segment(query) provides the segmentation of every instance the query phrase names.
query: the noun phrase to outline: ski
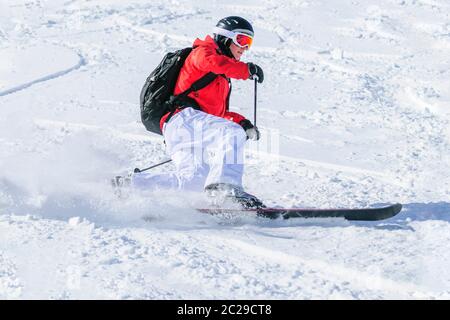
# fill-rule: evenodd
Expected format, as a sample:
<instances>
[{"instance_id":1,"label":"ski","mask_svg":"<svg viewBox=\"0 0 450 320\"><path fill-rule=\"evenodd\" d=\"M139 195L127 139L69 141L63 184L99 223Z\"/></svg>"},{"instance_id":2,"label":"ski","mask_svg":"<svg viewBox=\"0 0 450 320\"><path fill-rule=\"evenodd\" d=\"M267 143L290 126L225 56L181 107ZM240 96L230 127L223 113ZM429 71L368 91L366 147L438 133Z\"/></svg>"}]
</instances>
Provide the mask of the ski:
<instances>
[{"instance_id":1,"label":"ski","mask_svg":"<svg viewBox=\"0 0 450 320\"><path fill-rule=\"evenodd\" d=\"M326 209L304 208L266 208L244 209L224 209L222 208L196 209L203 213L213 214L228 213L237 213L241 212L254 213L258 216L273 219L284 218L282 219L301 218L345 218L346 220L359 221L375 221L387 219L396 216L402 209L402 205L398 203L392 205L376 208L361 208L339 209Z\"/></svg>"}]
</instances>

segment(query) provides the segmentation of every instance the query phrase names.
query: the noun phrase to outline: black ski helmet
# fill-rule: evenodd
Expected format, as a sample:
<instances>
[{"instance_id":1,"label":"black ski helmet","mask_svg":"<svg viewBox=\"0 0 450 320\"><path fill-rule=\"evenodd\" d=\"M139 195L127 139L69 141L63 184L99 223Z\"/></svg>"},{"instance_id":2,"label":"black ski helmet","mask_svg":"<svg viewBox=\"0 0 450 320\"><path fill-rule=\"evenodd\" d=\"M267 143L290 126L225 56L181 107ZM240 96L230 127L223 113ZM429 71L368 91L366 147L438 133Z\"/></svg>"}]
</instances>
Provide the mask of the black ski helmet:
<instances>
[{"instance_id":1,"label":"black ski helmet","mask_svg":"<svg viewBox=\"0 0 450 320\"><path fill-rule=\"evenodd\" d=\"M229 47L232 41L232 39L226 36L222 35L217 32L217 29L222 29L234 32L238 32L242 33L247 34L253 37L254 35L254 31L252 25L245 19L241 17L237 16L230 16L222 19L217 23L214 32L214 39L217 44L222 52L229 57L233 57L233 56Z\"/></svg>"}]
</instances>

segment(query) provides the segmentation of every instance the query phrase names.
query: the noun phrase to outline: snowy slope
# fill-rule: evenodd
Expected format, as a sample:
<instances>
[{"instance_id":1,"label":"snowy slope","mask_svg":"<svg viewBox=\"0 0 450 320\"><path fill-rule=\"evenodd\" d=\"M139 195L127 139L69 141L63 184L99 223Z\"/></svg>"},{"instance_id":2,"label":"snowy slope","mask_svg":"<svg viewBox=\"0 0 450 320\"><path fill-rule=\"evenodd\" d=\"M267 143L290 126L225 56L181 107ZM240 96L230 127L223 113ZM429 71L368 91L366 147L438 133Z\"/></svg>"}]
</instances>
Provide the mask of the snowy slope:
<instances>
[{"instance_id":1,"label":"snowy slope","mask_svg":"<svg viewBox=\"0 0 450 320\"><path fill-rule=\"evenodd\" d=\"M446 0L329 0L167 1L71 0L0 0L0 298L105 299L260 299L323 299L450 298L450 123L450 2ZM336 219L317 220L265 221L251 217L220 218L203 215L191 209L203 201L202 195L155 192L135 193L127 201L115 199L107 183L111 175L166 160L162 138L146 132L139 119L138 97L144 80L166 52L190 45L196 37L204 37L221 17L237 14L253 22L256 31L255 46L243 57L264 67L266 81L258 87L258 124L264 136L260 143L248 142L244 185L270 205L313 207L352 207L395 202L404 203L404 212L392 219L377 223L352 222ZM233 81L232 109L253 119L253 82ZM154 172L174 170L169 163Z\"/></svg>"}]
</instances>

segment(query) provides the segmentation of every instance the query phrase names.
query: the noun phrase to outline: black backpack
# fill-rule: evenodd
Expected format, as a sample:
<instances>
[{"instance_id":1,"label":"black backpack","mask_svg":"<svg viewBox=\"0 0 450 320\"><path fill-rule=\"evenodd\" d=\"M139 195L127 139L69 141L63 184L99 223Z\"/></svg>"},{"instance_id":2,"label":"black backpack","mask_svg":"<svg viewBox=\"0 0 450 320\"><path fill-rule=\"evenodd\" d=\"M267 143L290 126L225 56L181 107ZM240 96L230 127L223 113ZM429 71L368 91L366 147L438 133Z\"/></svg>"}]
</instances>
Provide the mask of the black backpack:
<instances>
[{"instance_id":1,"label":"black backpack","mask_svg":"<svg viewBox=\"0 0 450 320\"><path fill-rule=\"evenodd\" d=\"M165 114L170 113L167 122L177 108L192 107L196 109L200 109L197 103L192 99L188 97L189 93L200 90L208 85L215 79L217 75L211 72L194 82L190 88L179 95L175 96L173 94L180 70L186 59L193 49L191 46L174 52L167 53L156 68L148 77L142 89L140 96L141 119L147 130L161 135L160 124L161 119Z\"/></svg>"}]
</instances>

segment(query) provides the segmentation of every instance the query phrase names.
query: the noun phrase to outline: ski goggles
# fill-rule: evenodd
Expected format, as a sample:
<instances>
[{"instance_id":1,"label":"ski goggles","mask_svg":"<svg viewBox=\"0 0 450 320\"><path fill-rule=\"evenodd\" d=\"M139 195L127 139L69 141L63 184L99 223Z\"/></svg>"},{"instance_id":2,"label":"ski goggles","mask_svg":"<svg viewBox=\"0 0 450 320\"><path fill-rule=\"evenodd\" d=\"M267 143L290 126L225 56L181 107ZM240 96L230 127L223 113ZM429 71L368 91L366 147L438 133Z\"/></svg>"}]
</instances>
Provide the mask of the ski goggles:
<instances>
[{"instance_id":1,"label":"ski goggles","mask_svg":"<svg viewBox=\"0 0 450 320\"><path fill-rule=\"evenodd\" d=\"M240 30L232 31L216 27L215 29L214 27L214 33L224 36L228 38L232 39L233 43L238 46L238 47L243 48L247 47L249 49L251 46L253 42L253 35L250 35L246 33L240 32L238 31Z\"/></svg>"}]
</instances>

